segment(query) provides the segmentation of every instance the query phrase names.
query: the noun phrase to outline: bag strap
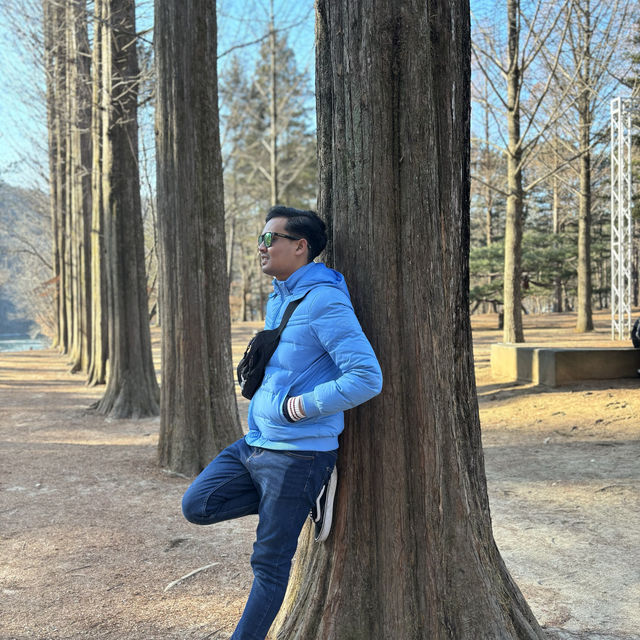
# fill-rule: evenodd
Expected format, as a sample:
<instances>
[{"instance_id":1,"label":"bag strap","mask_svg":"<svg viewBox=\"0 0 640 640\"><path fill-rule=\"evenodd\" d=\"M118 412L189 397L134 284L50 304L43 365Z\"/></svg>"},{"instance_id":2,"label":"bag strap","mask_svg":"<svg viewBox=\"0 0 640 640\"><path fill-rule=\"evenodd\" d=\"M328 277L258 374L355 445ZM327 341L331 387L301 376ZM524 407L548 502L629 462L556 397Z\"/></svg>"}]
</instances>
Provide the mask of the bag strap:
<instances>
[{"instance_id":1,"label":"bag strap","mask_svg":"<svg viewBox=\"0 0 640 640\"><path fill-rule=\"evenodd\" d=\"M278 328L277 336L280 336L285 327L294 311L300 303L301 303L308 292L300 298L289 303L286 309L280 324Z\"/></svg>"}]
</instances>

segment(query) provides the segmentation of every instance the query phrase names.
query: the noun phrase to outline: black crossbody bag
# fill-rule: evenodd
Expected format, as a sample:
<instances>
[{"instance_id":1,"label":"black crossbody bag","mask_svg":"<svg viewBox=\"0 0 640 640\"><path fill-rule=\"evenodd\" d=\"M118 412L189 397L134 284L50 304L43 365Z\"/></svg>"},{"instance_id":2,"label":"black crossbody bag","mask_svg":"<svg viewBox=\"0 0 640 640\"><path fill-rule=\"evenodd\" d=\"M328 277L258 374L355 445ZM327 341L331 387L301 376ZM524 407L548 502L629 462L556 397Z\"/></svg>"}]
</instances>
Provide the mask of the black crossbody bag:
<instances>
[{"instance_id":1,"label":"black crossbody bag","mask_svg":"<svg viewBox=\"0 0 640 640\"><path fill-rule=\"evenodd\" d=\"M296 307L302 302L304 296L289 303L278 329L264 330L260 331L251 339L237 368L237 377L243 398L251 399L262 383L267 364L279 344L281 334Z\"/></svg>"}]
</instances>

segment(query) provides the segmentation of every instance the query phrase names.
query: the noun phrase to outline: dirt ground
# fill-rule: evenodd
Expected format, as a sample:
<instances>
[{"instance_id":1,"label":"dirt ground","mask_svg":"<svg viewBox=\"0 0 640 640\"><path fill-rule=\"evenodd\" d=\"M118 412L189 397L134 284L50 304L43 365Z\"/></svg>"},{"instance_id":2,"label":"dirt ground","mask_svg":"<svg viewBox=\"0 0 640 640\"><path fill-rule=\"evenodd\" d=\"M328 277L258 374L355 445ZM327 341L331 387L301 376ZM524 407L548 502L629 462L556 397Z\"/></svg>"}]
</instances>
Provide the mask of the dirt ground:
<instances>
[{"instance_id":1,"label":"dirt ground","mask_svg":"<svg viewBox=\"0 0 640 640\"><path fill-rule=\"evenodd\" d=\"M198 527L184 522L178 505L190 480L161 471L155 461L159 419L120 421L105 419L85 410L103 391L85 387L80 377L70 375L64 359L52 351L0 354L0 640L36 639L183 640L229 637L241 612L251 583L249 560L256 522L253 517L210 527ZM478 392L495 537L508 566L550 638L602 640L640 640L640 378L589 383L552 389L492 380L489 365L489 345L500 340L493 315L473 317ZM608 314L597 314L595 333L582 336L573 333L573 314L525 317L528 343L609 345ZM234 326L234 354L238 357L255 325ZM179 581L197 568L203 570ZM153 342L158 355L158 335Z\"/></svg>"}]
</instances>

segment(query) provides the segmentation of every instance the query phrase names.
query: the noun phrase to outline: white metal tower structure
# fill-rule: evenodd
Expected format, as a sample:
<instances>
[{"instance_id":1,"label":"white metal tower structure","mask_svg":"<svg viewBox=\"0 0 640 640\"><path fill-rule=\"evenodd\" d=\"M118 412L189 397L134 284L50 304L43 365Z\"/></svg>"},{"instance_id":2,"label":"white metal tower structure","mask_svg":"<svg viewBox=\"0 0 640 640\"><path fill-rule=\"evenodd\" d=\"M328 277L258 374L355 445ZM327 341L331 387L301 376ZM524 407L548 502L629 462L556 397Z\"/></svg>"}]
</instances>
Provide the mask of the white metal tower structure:
<instances>
[{"instance_id":1,"label":"white metal tower structure","mask_svg":"<svg viewBox=\"0 0 640 640\"><path fill-rule=\"evenodd\" d=\"M617 97L611 101L611 319L612 339L624 340L629 338L631 325L631 262L632 228L631 208L632 202L631 151L632 114L640 109L639 99Z\"/></svg>"}]
</instances>

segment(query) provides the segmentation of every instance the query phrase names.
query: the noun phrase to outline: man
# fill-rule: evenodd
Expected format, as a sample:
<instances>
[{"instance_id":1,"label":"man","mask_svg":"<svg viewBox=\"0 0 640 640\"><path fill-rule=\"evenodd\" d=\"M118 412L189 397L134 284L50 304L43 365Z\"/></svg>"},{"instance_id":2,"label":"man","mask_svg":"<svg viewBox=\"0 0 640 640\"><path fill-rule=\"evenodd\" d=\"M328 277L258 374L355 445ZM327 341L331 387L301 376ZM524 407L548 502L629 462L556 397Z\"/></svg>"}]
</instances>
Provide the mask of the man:
<instances>
[{"instance_id":1,"label":"man","mask_svg":"<svg viewBox=\"0 0 640 640\"><path fill-rule=\"evenodd\" d=\"M231 640L263 640L282 603L299 534L310 511L316 523L316 541L323 541L329 533L337 476L335 470L339 435L344 427L343 412L368 400L381 391L382 376L376 357L355 316L343 276L313 259L325 249L327 241L325 223L313 212L278 206L269 211L258 245L262 271L273 278L274 291L268 299L265 329L278 328L289 302L301 299L283 331L279 345L266 366L264 378L249 405L247 435L220 453L195 480L183 497L183 513L188 520L197 524L210 524L250 514L260 514L252 560L254 581L244 612Z\"/></svg>"}]
</instances>

